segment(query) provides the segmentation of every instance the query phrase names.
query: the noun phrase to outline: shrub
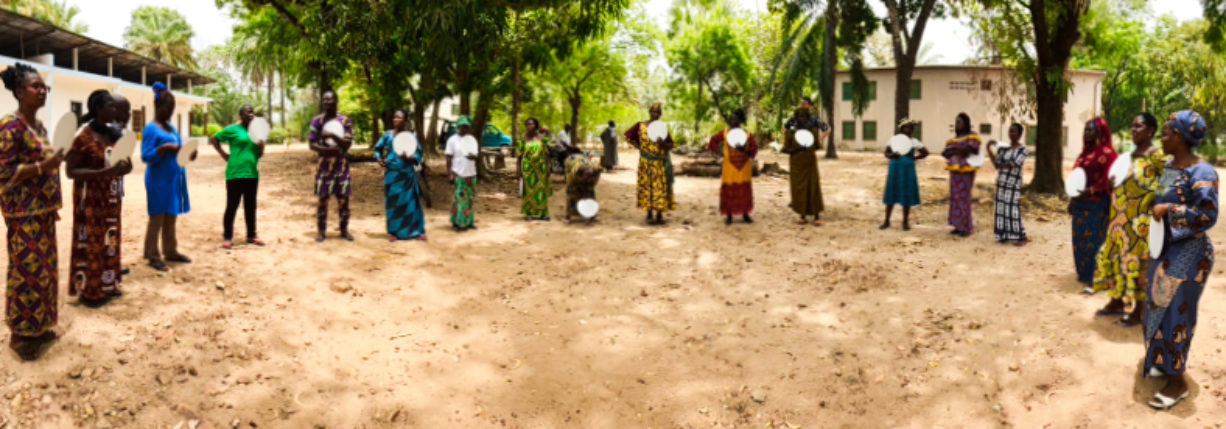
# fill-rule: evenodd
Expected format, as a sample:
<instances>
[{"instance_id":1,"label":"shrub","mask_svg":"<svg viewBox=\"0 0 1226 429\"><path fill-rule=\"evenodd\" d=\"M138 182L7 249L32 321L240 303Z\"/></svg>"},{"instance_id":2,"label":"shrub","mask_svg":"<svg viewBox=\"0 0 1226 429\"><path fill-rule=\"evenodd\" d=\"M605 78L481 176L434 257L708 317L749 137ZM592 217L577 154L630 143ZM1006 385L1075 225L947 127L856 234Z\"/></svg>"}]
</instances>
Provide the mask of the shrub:
<instances>
[{"instance_id":1,"label":"shrub","mask_svg":"<svg viewBox=\"0 0 1226 429\"><path fill-rule=\"evenodd\" d=\"M285 142L288 138L288 132L283 128L275 128L270 131L269 137L267 143L270 144L281 144Z\"/></svg>"}]
</instances>

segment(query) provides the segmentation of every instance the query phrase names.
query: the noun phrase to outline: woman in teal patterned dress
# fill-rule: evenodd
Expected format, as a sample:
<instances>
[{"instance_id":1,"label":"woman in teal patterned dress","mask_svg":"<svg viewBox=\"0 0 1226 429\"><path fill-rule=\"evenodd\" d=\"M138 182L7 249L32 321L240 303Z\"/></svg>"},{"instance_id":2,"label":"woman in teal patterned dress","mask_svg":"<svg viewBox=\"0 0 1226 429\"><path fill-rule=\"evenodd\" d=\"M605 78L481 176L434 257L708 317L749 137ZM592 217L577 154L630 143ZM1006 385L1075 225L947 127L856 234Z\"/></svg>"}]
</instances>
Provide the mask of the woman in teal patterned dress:
<instances>
[{"instance_id":1,"label":"woman in teal patterned dress","mask_svg":"<svg viewBox=\"0 0 1226 429\"><path fill-rule=\"evenodd\" d=\"M395 138L399 133L406 132L408 123L406 110L396 110L393 116L393 129L387 131L378 142L374 148L378 162L385 168L385 203L389 241L413 239L426 241L425 222L422 200L422 190L419 183L417 169L424 159L420 145L415 153L407 159L395 151L393 144Z\"/></svg>"}]
</instances>

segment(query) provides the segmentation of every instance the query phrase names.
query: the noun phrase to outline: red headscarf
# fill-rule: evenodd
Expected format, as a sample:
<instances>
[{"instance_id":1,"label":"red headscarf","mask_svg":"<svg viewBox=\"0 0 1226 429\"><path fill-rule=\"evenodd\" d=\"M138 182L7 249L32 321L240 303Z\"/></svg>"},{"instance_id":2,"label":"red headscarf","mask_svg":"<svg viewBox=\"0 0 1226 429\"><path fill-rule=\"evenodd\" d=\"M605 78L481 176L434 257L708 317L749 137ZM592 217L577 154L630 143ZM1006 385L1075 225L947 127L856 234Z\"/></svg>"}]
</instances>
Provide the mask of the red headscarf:
<instances>
[{"instance_id":1,"label":"red headscarf","mask_svg":"<svg viewBox=\"0 0 1226 429\"><path fill-rule=\"evenodd\" d=\"M1087 124L1096 127L1098 137L1097 141L1089 140L1083 142L1082 152L1077 158L1075 166L1081 168L1086 172L1087 182L1087 193L1083 196L1096 198L1112 190L1112 184L1108 177L1108 172L1112 164L1118 156L1113 146L1111 132L1107 123L1102 117L1096 117Z\"/></svg>"}]
</instances>

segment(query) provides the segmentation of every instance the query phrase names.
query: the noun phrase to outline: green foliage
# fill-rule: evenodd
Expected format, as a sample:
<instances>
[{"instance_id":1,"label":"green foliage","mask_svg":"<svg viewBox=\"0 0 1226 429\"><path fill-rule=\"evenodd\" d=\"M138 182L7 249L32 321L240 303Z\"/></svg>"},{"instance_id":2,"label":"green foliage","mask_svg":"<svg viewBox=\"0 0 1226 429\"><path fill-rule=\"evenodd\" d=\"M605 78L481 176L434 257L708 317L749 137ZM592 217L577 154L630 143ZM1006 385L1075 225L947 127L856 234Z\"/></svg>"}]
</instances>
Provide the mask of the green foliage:
<instances>
[{"instance_id":1,"label":"green foliage","mask_svg":"<svg viewBox=\"0 0 1226 429\"><path fill-rule=\"evenodd\" d=\"M283 128L274 128L269 132L268 144L282 144L289 138L289 134L287 130Z\"/></svg>"},{"instance_id":2,"label":"green foliage","mask_svg":"<svg viewBox=\"0 0 1226 429\"><path fill-rule=\"evenodd\" d=\"M674 102L680 101L690 113L697 133L701 121L709 117L712 110L725 120L732 112L745 106L751 93L756 64L749 54L745 34L748 26L739 24L742 18L724 3L714 4L681 5L674 10L673 36L667 47L667 57L674 71L674 75L670 88L678 96L670 97Z\"/></svg>"},{"instance_id":3,"label":"green foliage","mask_svg":"<svg viewBox=\"0 0 1226 429\"><path fill-rule=\"evenodd\" d=\"M165 7L143 6L133 11L131 22L124 32L123 36L125 47L130 50L153 59L187 69L196 69L196 64L190 44L194 31L183 16L173 9Z\"/></svg>"},{"instance_id":4,"label":"green foliage","mask_svg":"<svg viewBox=\"0 0 1226 429\"><path fill-rule=\"evenodd\" d=\"M1147 30L1145 19L1152 18L1145 13L1147 9L1144 0L1102 0L1092 4L1091 9L1081 23L1083 38L1075 49L1070 67L1099 70L1106 72L1102 86L1103 98L1103 115L1113 130L1122 130L1128 127L1137 113L1141 111L1152 79L1152 63L1162 59L1149 56L1146 48L1154 42L1153 34Z\"/></svg>"},{"instance_id":5,"label":"green foliage","mask_svg":"<svg viewBox=\"0 0 1226 429\"><path fill-rule=\"evenodd\" d=\"M84 33L88 31L89 26L78 20L79 9L75 6L69 6L65 0L14 0L5 2L0 2L0 6L10 11L39 20L75 33Z\"/></svg>"}]
</instances>

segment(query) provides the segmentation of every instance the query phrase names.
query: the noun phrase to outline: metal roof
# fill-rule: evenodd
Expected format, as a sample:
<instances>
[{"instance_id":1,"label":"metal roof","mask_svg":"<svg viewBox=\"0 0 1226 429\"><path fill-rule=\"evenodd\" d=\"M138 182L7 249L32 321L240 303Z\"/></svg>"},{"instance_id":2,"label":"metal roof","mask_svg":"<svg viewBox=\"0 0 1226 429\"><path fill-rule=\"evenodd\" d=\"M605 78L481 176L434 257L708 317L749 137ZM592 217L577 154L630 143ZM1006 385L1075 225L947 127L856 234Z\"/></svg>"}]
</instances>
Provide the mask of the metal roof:
<instances>
[{"instance_id":1,"label":"metal roof","mask_svg":"<svg viewBox=\"0 0 1226 429\"><path fill-rule=\"evenodd\" d=\"M108 58L113 59L113 77L138 84L142 83L141 70L145 68L147 82L165 81L167 75L171 76L172 89L186 91L189 79L193 85L206 85L215 81L199 74L168 64L68 31L47 23L2 9L0 9L0 55L21 59L50 54L54 55L54 66L71 70L73 66L73 48L77 49L77 70L108 77Z\"/></svg>"}]
</instances>

